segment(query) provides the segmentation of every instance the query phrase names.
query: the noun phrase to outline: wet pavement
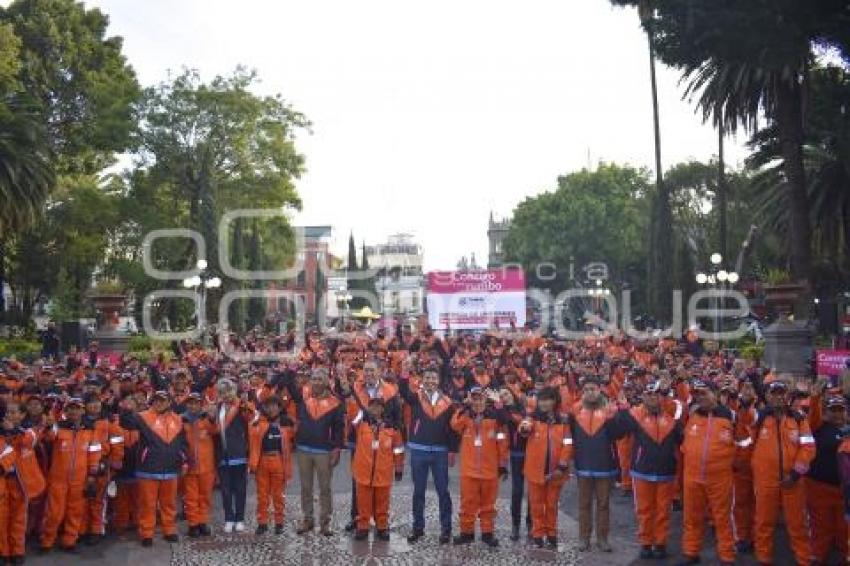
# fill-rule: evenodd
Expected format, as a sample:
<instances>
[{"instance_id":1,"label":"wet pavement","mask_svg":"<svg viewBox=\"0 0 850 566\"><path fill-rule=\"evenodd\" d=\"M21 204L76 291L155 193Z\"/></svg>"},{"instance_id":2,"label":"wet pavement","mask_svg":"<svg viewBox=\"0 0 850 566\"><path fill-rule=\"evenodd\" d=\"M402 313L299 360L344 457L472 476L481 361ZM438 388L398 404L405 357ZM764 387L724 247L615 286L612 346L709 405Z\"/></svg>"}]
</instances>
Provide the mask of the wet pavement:
<instances>
[{"instance_id":1,"label":"wet pavement","mask_svg":"<svg viewBox=\"0 0 850 566\"><path fill-rule=\"evenodd\" d=\"M426 536L414 545L406 543L411 517L412 485L407 467L404 479L393 487L390 518L391 541L353 541L343 529L350 516L351 486L346 455L334 474L334 510L332 525L335 535L326 538L315 532L304 537L294 533L300 514L299 484L297 474L287 487L285 531L282 535L253 535L256 526L253 481L249 479L249 496L246 514L247 532L239 534L222 533L222 518L219 494L214 492L215 520L213 524L214 536L202 539L192 539L182 536L180 542L171 545L157 536L153 548L142 548L135 533L119 536L109 535L106 541L95 547L80 546L79 554L71 555L55 552L47 556L38 556L33 545L26 562L37 566L118 565L147 566L163 565L186 566L235 565L257 566L290 564L303 566L348 565L487 565L540 565L643 566L676 564L679 559L679 543L681 536L681 513L675 511L671 519L670 558L666 561L637 561L638 549L632 498L620 494L619 489L612 494L610 540L615 552L606 554L596 550L580 554L577 550L578 525L576 481L567 482L562 498L559 519L560 544L557 552L533 548L524 538L516 543L510 542L509 509L510 482L501 483L498 502L496 535L502 543L498 549L490 549L479 541L463 547L438 544L439 529L438 512L436 495L430 482L426 500ZM785 533L780 528L777 533L775 566L793 565ZM457 511L459 507L457 468L452 468L450 482L454 513L454 530L457 535ZM702 564L717 564L713 538L708 534L702 556ZM743 556L735 563L746 566L758 564L751 556ZM186 525L180 522L181 533L185 533Z\"/></svg>"}]
</instances>

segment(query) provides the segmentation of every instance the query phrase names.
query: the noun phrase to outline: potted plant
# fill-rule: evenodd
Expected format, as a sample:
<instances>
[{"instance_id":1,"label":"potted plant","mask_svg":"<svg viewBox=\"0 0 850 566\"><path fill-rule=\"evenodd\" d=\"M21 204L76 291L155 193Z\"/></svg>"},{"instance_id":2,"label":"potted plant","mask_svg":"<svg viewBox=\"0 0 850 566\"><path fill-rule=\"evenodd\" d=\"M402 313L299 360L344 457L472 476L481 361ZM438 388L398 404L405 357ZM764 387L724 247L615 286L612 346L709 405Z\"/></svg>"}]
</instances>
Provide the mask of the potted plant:
<instances>
[{"instance_id":1,"label":"potted plant","mask_svg":"<svg viewBox=\"0 0 850 566\"><path fill-rule=\"evenodd\" d=\"M786 319L794 310L795 305L802 295L805 288L803 284L792 280L791 273L787 270L774 268L767 271L764 277L765 282L763 286L765 297L765 303L776 310L781 317Z\"/></svg>"},{"instance_id":2,"label":"potted plant","mask_svg":"<svg viewBox=\"0 0 850 566\"><path fill-rule=\"evenodd\" d=\"M127 297L124 286L120 282L112 280L102 280L95 285L88 294L89 299L91 300L96 310L103 314L100 330L105 331L115 330L119 323L119 313L124 309L127 302Z\"/></svg>"}]
</instances>

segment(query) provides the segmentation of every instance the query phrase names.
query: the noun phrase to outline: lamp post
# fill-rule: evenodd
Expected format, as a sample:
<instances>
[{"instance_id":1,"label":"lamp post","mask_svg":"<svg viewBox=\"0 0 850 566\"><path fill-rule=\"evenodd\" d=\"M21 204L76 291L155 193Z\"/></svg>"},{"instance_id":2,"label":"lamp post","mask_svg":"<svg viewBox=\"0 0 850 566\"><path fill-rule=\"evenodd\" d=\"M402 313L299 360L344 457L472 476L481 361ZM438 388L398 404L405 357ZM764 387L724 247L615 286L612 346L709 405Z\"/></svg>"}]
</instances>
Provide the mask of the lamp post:
<instances>
[{"instance_id":1,"label":"lamp post","mask_svg":"<svg viewBox=\"0 0 850 566\"><path fill-rule=\"evenodd\" d=\"M710 268L708 273L702 272L697 273L695 278L698 285L707 285L713 290L719 289L721 290L725 289L727 284L734 286L739 280L739 274L734 271L728 272L721 267L723 259L721 253L715 252L710 255ZM714 333L719 335L721 328L721 321L719 312L720 298L714 296Z\"/></svg>"},{"instance_id":2,"label":"lamp post","mask_svg":"<svg viewBox=\"0 0 850 566\"><path fill-rule=\"evenodd\" d=\"M207 336L206 332L207 328L206 319L206 293L208 289L212 289L219 288L223 281L217 276L210 277L206 272L209 263L204 259L198 259L196 265L199 273L195 276L184 279L182 283L185 288L200 289L200 298L197 316L198 322L198 327L201 334L204 345L207 345Z\"/></svg>"}]
</instances>

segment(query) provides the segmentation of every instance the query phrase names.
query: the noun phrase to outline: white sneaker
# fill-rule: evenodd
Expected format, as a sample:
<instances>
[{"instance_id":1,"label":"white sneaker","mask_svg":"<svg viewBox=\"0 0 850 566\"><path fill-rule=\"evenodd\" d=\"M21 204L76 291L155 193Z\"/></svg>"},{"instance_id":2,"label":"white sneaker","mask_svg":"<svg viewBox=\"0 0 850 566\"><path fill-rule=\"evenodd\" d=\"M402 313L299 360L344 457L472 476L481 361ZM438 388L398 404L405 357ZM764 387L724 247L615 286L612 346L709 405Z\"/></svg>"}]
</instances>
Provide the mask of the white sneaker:
<instances>
[{"instance_id":1,"label":"white sneaker","mask_svg":"<svg viewBox=\"0 0 850 566\"><path fill-rule=\"evenodd\" d=\"M229 522L225 522L224 527L224 532L227 533L232 533L234 528L235 523L227 521Z\"/></svg>"},{"instance_id":2,"label":"white sneaker","mask_svg":"<svg viewBox=\"0 0 850 566\"><path fill-rule=\"evenodd\" d=\"M246 529L244 522L240 521L235 523L235 529L234 527L235 532L240 533L244 532Z\"/></svg>"}]
</instances>

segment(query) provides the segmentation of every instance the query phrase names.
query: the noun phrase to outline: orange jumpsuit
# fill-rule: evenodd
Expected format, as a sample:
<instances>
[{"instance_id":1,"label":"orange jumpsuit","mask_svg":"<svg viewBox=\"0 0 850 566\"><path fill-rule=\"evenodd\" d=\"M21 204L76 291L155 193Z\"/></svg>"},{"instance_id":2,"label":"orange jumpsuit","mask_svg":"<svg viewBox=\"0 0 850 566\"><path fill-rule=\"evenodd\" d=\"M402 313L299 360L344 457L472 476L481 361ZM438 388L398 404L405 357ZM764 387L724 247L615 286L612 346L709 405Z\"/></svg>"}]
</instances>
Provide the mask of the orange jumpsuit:
<instances>
[{"instance_id":1,"label":"orange jumpsuit","mask_svg":"<svg viewBox=\"0 0 850 566\"><path fill-rule=\"evenodd\" d=\"M529 499L532 518L532 537L537 538L557 536L557 521L558 505L561 488L566 481L569 462L573 456L573 443L568 421L564 418L556 415L548 415L537 411L525 421L531 423L531 430L528 434L524 472L529 488ZM550 478L551 473L559 469L565 473L561 478Z\"/></svg>"},{"instance_id":2,"label":"orange jumpsuit","mask_svg":"<svg viewBox=\"0 0 850 566\"><path fill-rule=\"evenodd\" d=\"M75 546L86 512L85 488L87 479L96 475L101 459L102 447L94 430L77 427L67 421L62 421L46 432L45 436L52 445L50 467L47 480L47 504L40 542L43 548L51 548L56 540L60 524L63 531L59 543L64 547Z\"/></svg>"},{"instance_id":3,"label":"orange jumpsuit","mask_svg":"<svg viewBox=\"0 0 850 566\"><path fill-rule=\"evenodd\" d=\"M0 515L6 519L0 534L0 555L7 557L23 557L25 553L25 540L27 524L27 513L30 499L38 497L45 491L45 480L38 463L34 449L38 441L36 433L32 430L19 428L13 431L3 431L6 447L14 449L14 459L12 468L6 471L3 502L4 508Z\"/></svg>"},{"instance_id":4,"label":"orange jumpsuit","mask_svg":"<svg viewBox=\"0 0 850 566\"><path fill-rule=\"evenodd\" d=\"M190 527L195 527L209 523L212 494L216 477L215 452L213 436L217 430L216 424L203 413L196 418L187 415L183 417L183 425L188 447L188 469L186 474L182 477L184 489L184 505L187 522Z\"/></svg>"},{"instance_id":5,"label":"orange jumpsuit","mask_svg":"<svg viewBox=\"0 0 850 566\"><path fill-rule=\"evenodd\" d=\"M507 437L502 426L494 415L485 411L483 415L473 416L467 412L456 412L451 418L451 428L460 435L460 533L469 535L474 534L476 517L480 520L481 534L491 534L495 531L496 501L498 494L499 469L507 470L508 461Z\"/></svg>"},{"instance_id":6,"label":"orange jumpsuit","mask_svg":"<svg viewBox=\"0 0 850 566\"><path fill-rule=\"evenodd\" d=\"M719 406L710 412L696 411L689 416L685 430L682 448L683 456L684 504L682 551L685 556L695 557L699 555L703 543L707 509L713 519L717 540L717 554L721 561L733 563L735 556L734 541L730 519L732 508L733 480L732 466L736 451L732 413L727 408Z\"/></svg>"},{"instance_id":7,"label":"orange jumpsuit","mask_svg":"<svg viewBox=\"0 0 850 566\"><path fill-rule=\"evenodd\" d=\"M10 556L10 551L8 542L9 538L8 534L10 518L9 513L9 496L7 492L8 489L6 481L0 481L0 551L4 559ZM4 476L15 469L16 454L12 443L7 444L6 437L0 436L0 471Z\"/></svg>"},{"instance_id":8,"label":"orange jumpsuit","mask_svg":"<svg viewBox=\"0 0 850 566\"><path fill-rule=\"evenodd\" d=\"M739 406L736 412L735 433L737 448L734 464L734 502L733 511L735 540L739 542L752 542L755 513L755 500L751 462L752 452L752 439L750 435L750 428L755 421L757 410L751 406Z\"/></svg>"},{"instance_id":9,"label":"orange jumpsuit","mask_svg":"<svg viewBox=\"0 0 850 566\"><path fill-rule=\"evenodd\" d=\"M352 473L357 486L357 530L368 530L370 522L373 518L378 530L388 530L390 493L394 475L402 472L404 461L404 450L402 437L400 431L384 423L376 424L364 419L355 424L356 444L352 466Z\"/></svg>"},{"instance_id":10,"label":"orange jumpsuit","mask_svg":"<svg viewBox=\"0 0 850 566\"><path fill-rule=\"evenodd\" d=\"M263 416L249 427L249 470L255 475L257 498L257 525L266 525L268 521L270 503L273 508L275 525L282 525L284 520L286 483L292 478L292 454L294 434L294 425L286 416L282 416L282 421L278 423L271 423Z\"/></svg>"},{"instance_id":11,"label":"orange jumpsuit","mask_svg":"<svg viewBox=\"0 0 850 566\"><path fill-rule=\"evenodd\" d=\"M620 487L624 492L631 492L633 487L631 473L631 459L632 449L634 442L633 435L629 434L616 441L616 445L620 470Z\"/></svg>"},{"instance_id":12,"label":"orange jumpsuit","mask_svg":"<svg viewBox=\"0 0 850 566\"><path fill-rule=\"evenodd\" d=\"M117 492L113 503L114 507L113 526L117 532L122 532L130 526L136 526L138 513L138 485L135 476L135 467L139 434L138 431L121 429L124 440L124 458L121 470L116 475Z\"/></svg>"},{"instance_id":13,"label":"orange jumpsuit","mask_svg":"<svg viewBox=\"0 0 850 566\"><path fill-rule=\"evenodd\" d=\"M806 500L805 483L798 478L790 487L781 487L782 478L803 476L807 471L815 453L815 442L806 418L796 413L787 412L777 413L769 409L761 412L752 428L753 447L752 466L756 505L755 532L755 555L761 563L770 563L773 559L773 539L780 508L784 510L785 523L797 564L807 564L811 557L810 543L806 525Z\"/></svg>"},{"instance_id":14,"label":"orange jumpsuit","mask_svg":"<svg viewBox=\"0 0 850 566\"><path fill-rule=\"evenodd\" d=\"M148 410L132 415L126 422L126 428L138 429L140 435L139 446L141 455L137 469L139 505L139 533L142 540L152 538L155 530L157 510L159 510L160 523L164 536L177 535L176 514L178 476L186 460L187 454L186 438L181 418L171 411L159 414L152 410Z\"/></svg>"},{"instance_id":15,"label":"orange jumpsuit","mask_svg":"<svg viewBox=\"0 0 850 566\"><path fill-rule=\"evenodd\" d=\"M123 463L124 441L123 432L117 424L106 419L99 419L91 423L102 447L100 463L96 479L96 493L94 498L86 500L86 512L81 532L88 534L103 535L105 531L105 516L107 495L106 491L111 478L111 470L120 469Z\"/></svg>"}]
</instances>

